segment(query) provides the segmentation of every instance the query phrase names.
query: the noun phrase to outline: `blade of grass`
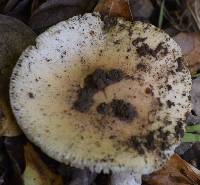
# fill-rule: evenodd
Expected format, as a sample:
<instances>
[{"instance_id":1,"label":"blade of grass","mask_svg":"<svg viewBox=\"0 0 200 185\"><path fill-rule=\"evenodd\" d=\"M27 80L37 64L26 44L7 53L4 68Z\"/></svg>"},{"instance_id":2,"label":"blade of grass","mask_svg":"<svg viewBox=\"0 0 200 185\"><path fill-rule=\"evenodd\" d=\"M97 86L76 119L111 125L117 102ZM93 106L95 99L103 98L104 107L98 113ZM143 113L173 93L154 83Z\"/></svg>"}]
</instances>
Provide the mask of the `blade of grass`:
<instances>
[{"instance_id":1,"label":"blade of grass","mask_svg":"<svg viewBox=\"0 0 200 185\"><path fill-rule=\"evenodd\" d=\"M196 124L198 125L188 126L186 128L186 132L191 132L189 133L194 132L199 132L200 134L200 124Z\"/></svg>"},{"instance_id":2,"label":"blade of grass","mask_svg":"<svg viewBox=\"0 0 200 185\"><path fill-rule=\"evenodd\" d=\"M176 5L177 3L180 7L181 5L181 4L179 0L176 0Z\"/></svg>"},{"instance_id":3,"label":"blade of grass","mask_svg":"<svg viewBox=\"0 0 200 185\"><path fill-rule=\"evenodd\" d=\"M200 76L200 73L196 73L191 75L193 76L191 77L196 78Z\"/></svg>"},{"instance_id":4,"label":"blade of grass","mask_svg":"<svg viewBox=\"0 0 200 185\"><path fill-rule=\"evenodd\" d=\"M164 14L165 0L162 0L160 8L160 11L158 23L158 27L161 28L163 23L164 15Z\"/></svg>"},{"instance_id":5,"label":"blade of grass","mask_svg":"<svg viewBox=\"0 0 200 185\"><path fill-rule=\"evenodd\" d=\"M186 133L185 134L182 140L184 142L200 142L200 134Z\"/></svg>"}]
</instances>

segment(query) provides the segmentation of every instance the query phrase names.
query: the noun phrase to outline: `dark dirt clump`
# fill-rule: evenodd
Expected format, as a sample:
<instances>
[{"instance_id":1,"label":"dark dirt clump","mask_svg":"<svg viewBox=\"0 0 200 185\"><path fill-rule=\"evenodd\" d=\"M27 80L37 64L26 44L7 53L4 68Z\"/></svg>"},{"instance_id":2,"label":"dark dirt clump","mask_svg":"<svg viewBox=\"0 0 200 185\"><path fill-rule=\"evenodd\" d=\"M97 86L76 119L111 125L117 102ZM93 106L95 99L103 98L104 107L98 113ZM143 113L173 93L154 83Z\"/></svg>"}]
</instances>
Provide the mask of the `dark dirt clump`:
<instances>
[{"instance_id":1,"label":"dark dirt clump","mask_svg":"<svg viewBox=\"0 0 200 185\"><path fill-rule=\"evenodd\" d=\"M117 25L117 17L104 16L103 18L102 16L102 19L104 23L104 29L105 31L109 31L110 29L116 25Z\"/></svg>"},{"instance_id":2,"label":"dark dirt clump","mask_svg":"<svg viewBox=\"0 0 200 185\"><path fill-rule=\"evenodd\" d=\"M175 106L175 103L169 100L167 100L167 104L170 109L172 106Z\"/></svg>"},{"instance_id":3,"label":"dark dirt clump","mask_svg":"<svg viewBox=\"0 0 200 185\"><path fill-rule=\"evenodd\" d=\"M150 150L154 150L156 148L154 136L154 132L150 132L146 137L146 142L144 144L146 148Z\"/></svg>"},{"instance_id":4,"label":"dark dirt clump","mask_svg":"<svg viewBox=\"0 0 200 185\"><path fill-rule=\"evenodd\" d=\"M135 45L136 45L141 42L144 42L147 38L148 37L141 38L143 37L139 37L137 38L134 40L133 40L132 44Z\"/></svg>"},{"instance_id":5,"label":"dark dirt clump","mask_svg":"<svg viewBox=\"0 0 200 185\"><path fill-rule=\"evenodd\" d=\"M139 47L138 46L136 50L137 52L140 57L143 56L150 55L154 57L156 56L156 54L153 49L150 48L148 44L144 43L140 46Z\"/></svg>"},{"instance_id":6,"label":"dark dirt clump","mask_svg":"<svg viewBox=\"0 0 200 185\"><path fill-rule=\"evenodd\" d=\"M114 98L111 102L111 103L106 104L105 102L98 105L96 110L97 110L98 113L106 115L110 115L114 117L116 117L123 121L132 121L137 115L137 113L134 107L129 103L128 103L123 100L115 99Z\"/></svg>"},{"instance_id":7,"label":"dark dirt clump","mask_svg":"<svg viewBox=\"0 0 200 185\"><path fill-rule=\"evenodd\" d=\"M138 69L136 70L147 72L149 70L149 66L148 65L143 63L138 63L140 64L137 64L136 68Z\"/></svg>"},{"instance_id":8,"label":"dark dirt clump","mask_svg":"<svg viewBox=\"0 0 200 185\"><path fill-rule=\"evenodd\" d=\"M140 154L144 154L145 149L148 151L154 151L159 148L162 151L168 149L170 146L170 142L168 141L168 137L170 134L170 132L168 131L164 131L163 128L159 128L161 129L158 129L158 132L152 131L144 135L140 136L133 136L129 138L127 143L128 147L133 148Z\"/></svg>"},{"instance_id":9,"label":"dark dirt clump","mask_svg":"<svg viewBox=\"0 0 200 185\"><path fill-rule=\"evenodd\" d=\"M33 93L29 92L28 94L29 98L33 99L34 97Z\"/></svg>"},{"instance_id":10,"label":"dark dirt clump","mask_svg":"<svg viewBox=\"0 0 200 185\"><path fill-rule=\"evenodd\" d=\"M160 53L164 55L164 56L168 53L168 49L164 46L163 45L164 43L163 42L159 43L155 49L150 48L148 44L143 42L140 46L136 44L136 50L138 54L140 57L149 55L155 57L157 57L157 54ZM136 43L136 40L132 41L135 43Z\"/></svg>"},{"instance_id":11,"label":"dark dirt clump","mask_svg":"<svg viewBox=\"0 0 200 185\"><path fill-rule=\"evenodd\" d=\"M177 72L181 72L184 68L183 62L183 58L181 57L180 57L176 59L176 61L178 65L176 69Z\"/></svg>"},{"instance_id":12,"label":"dark dirt clump","mask_svg":"<svg viewBox=\"0 0 200 185\"><path fill-rule=\"evenodd\" d=\"M135 148L138 152L138 153L142 155L143 153L144 155L144 150L141 143L140 139L136 136L132 136L129 141L129 143L130 147L131 147Z\"/></svg>"},{"instance_id":13,"label":"dark dirt clump","mask_svg":"<svg viewBox=\"0 0 200 185\"><path fill-rule=\"evenodd\" d=\"M137 113L135 109L131 104L124 101L125 100L114 99L111 103L112 111L113 115L123 121L132 121L137 115Z\"/></svg>"},{"instance_id":14,"label":"dark dirt clump","mask_svg":"<svg viewBox=\"0 0 200 185\"><path fill-rule=\"evenodd\" d=\"M107 71L100 69L96 69L94 72L86 77L84 83L84 87L80 89L78 94L78 98L74 103L73 108L78 111L81 112L88 112L90 108L93 104L93 96L99 91L103 90L108 86L118 82L122 80L124 76L122 71L118 69L113 69L109 71Z\"/></svg>"},{"instance_id":15,"label":"dark dirt clump","mask_svg":"<svg viewBox=\"0 0 200 185\"><path fill-rule=\"evenodd\" d=\"M167 87L167 89L168 91L172 89L172 86L168 84Z\"/></svg>"},{"instance_id":16,"label":"dark dirt clump","mask_svg":"<svg viewBox=\"0 0 200 185\"><path fill-rule=\"evenodd\" d=\"M94 89L85 87L85 88L80 89L78 96L78 99L74 102L73 107L76 110L83 113L84 112L88 112L90 108L93 104L93 102L94 102L92 97L94 97L92 96L96 93L96 89L95 91Z\"/></svg>"},{"instance_id":17,"label":"dark dirt clump","mask_svg":"<svg viewBox=\"0 0 200 185\"><path fill-rule=\"evenodd\" d=\"M101 103L101 104L97 106L97 112L101 114L105 114L105 115L109 113L109 105L105 103Z\"/></svg>"},{"instance_id":18,"label":"dark dirt clump","mask_svg":"<svg viewBox=\"0 0 200 185\"><path fill-rule=\"evenodd\" d=\"M183 123L182 122L178 122L175 128L176 136L177 138L181 137L181 139L184 135Z\"/></svg>"}]
</instances>

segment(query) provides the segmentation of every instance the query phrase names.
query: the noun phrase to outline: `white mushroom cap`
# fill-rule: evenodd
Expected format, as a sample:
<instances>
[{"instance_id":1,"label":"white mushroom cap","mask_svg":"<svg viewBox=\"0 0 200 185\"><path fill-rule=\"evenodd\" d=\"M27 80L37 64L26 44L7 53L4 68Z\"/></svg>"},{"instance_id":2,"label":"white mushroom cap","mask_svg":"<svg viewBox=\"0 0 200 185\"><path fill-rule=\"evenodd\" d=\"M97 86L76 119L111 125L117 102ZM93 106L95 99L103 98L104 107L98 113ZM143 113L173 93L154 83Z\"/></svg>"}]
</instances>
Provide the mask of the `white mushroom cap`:
<instances>
[{"instance_id":1,"label":"white mushroom cap","mask_svg":"<svg viewBox=\"0 0 200 185\"><path fill-rule=\"evenodd\" d=\"M104 22L97 14L86 14L82 16L77 16L53 26L36 39L36 46L29 47L21 56L13 72L10 87L10 95L12 107L18 123L28 138L36 144L47 154L58 161L78 167L87 167L95 171L131 171L142 174L149 173L163 166L165 162L173 153L175 147L179 144L180 138L183 134L185 115L191 109L189 97L191 86L191 76L182 61L181 51L178 45L165 33L152 25L140 22L127 22L120 18L116 19L108 19ZM103 90L96 92L93 97L93 103L89 109L83 113L76 110L73 106L77 99L78 93L85 85L84 79L98 69L107 71L117 69L123 71L123 78L118 82L108 86ZM129 120L123 120L112 115L102 115L97 112L97 106L104 102L109 106L113 99L127 102L132 105L135 112L134 116Z\"/></svg>"}]
</instances>

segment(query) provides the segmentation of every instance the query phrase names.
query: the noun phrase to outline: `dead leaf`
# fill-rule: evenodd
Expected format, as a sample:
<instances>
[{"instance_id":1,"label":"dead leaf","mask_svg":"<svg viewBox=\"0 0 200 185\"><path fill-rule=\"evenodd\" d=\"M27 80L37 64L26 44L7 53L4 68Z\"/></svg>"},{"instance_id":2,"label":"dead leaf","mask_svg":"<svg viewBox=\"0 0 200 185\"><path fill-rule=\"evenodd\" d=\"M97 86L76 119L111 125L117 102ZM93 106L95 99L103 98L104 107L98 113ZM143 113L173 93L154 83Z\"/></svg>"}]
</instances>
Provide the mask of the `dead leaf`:
<instances>
[{"instance_id":1,"label":"dead leaf","mask_svg":"<svg viewBox=\"0 0 200 185\"><path fill-rule=\"evenodd\" d=\"M195 169L194 171L194 167L193 167L185 161L175 154L171 158L168 162L166 166L162 169L149 175L143 177L143 180L146 185L196 185L200 184L200 174L199 170Z\"/></svg>"},{"instance_id":2,"label":"dead leaf","mask_svg":"<svg viewBox=\"0 0 200 185\"><path fill-rule=\"evenodd\" d=\"M106 15L119 17L123 17L130 20L132 19L132 17L129 7L128 0L100 0L98 4L95 8L95 11L99 12L103 15Z\"/></svg>"},{"instance_id":3,"label":"dead leaf","mask_svg":"<svg viewBox=\"0 0 200 185\"><path fill-rule=\"evenodd\" d=\"M38 9L40 5L46 2L46 0L32 0L31 10L31 14L36 10Z\"/></svg>"},{"instance_id":4,"label":"dead leaf","mask_svg":"<svg viewBox=\"0 0 200 185\"><path fill-rule=\"evenodd\" d=\"M24 150L24 146L26 142L26 138L22 135L18 136L12 137L5 137L4 140L4 145L7 153L14 167L16 172L18 172L19 175L23 173L25 169L25 163Z\"/></svg>"},{"instance_id":5,"label":"dead leaf","mask_svg":"<svg viewBox=\"0 0 200 185\"><path fill-rule=\"evenodd\" d=\"M4 9L4 14L7 15L14 17L26 23L27 23L30 16L30 12L31 6L32 1L30 0L9 0L7 4Z\"/></svg>"},{"instance_id":6,"label":"dead leaf","mask_svg":"<svg viewBox=\"0 0 200 185\"><path fill-rule=\"evenodd\" d=\"M10 76L13 68L19 57L24 49L29 45L33 44L36 37L36 36L31 29L20 21L14 18L8 16L0 15L0 73L0 80L1 84L0 85L0 89L2 89L2 86L6 89L8 90Z\"/></svg>"},{"instance_id":7,"label":"dead leaf","mask_svg":"<svg viewBox=\"0 0 200 185\"><path fill-rule=\"evenodd\" d=\"M20 55L23 50L29 45L33 43L35 38L35 34L32 32L30 28L29 28L21 22L17 20L14 18L2 15L0 15L0 136L15 136L20 134L21 132L18 127L15 120L13 115L11 109L9 102L9 91L8 93L9 86L9 82L12 70Z\"/></svg>"},{"instance_id":8,"label":"dead leaf","mask_svg":"<svg viewBox=\"0 0 200 185\"><path fill-rule=\"evenodd\" d=\"M193 74L197 73L200 69L200 33L182 33L184 32L180 33L174 37L175 41L179 44L185 57L186 62L188 63L188 67L191 73Z\"/></svg>"},{"instance_id":9,"label":"dead leaf","mask_svg":"<svg viewBox=\"0 0 200 185\"><path fill-rule=\"evenodd\" d=\"M6 5L7 1L8 0L0 0L0 11L1 13Z\"/></svg>"},{"instance_id":10,"label":"dead leaf","mask_svg":"<svg viewBox=\"0 0 200 185\"><path fill-rule=\"evenodd\" d=\"M25 161L23 153L24 137L18 136L16 137L0 137L0 184L3 185L23 185L23 180L22 182L21 174L23 171L25 167Z\"/></svg>"},{"instance_id":11,"label":"dead leaf","mask_svg":"<svg viewBox=\"0 0 200 185\"><path fill-rule=\"evenodd\" d=\"M197 142L193 144L193 146L182 155L181 156L182 158L191 164L195 167L199 169L200 169L200 157L199 159L200 153L200 142Z\"/></svg>"},{"instance_id":12,"label":"dead leaf","mask_svg":"<svg viewBox=\"0 0 200 185\"><path fill-rule=\"evenodd\" d=\"M18 2L18 0L8 0L8 1L5 7L4 8L4 12L8 12L12 10L16 5Z\"/></svg>"},{"instance_id":13,"label":"dead leaf","mask_svg":"<svg viewBox=\"0 0 200 185\"><path fill-rule=\"evenodd\" d=\"M187 5L187 6L193 17L200 31L200 1L198 0L188 0L186 1Z\"/></svg>"},{"instance_id":14,"label":"dead leaf","mask_svg":"<svg viewBox=\"0 0 200 185\"><path fill-rule=\"evenodd\" d=\"M133 15L134 20L148 20L152 14L154 9L154 7L151 1L152 0L130 0L130 8Z\"/></svg>"},{"instance_id":15,"label":"dead leaf","mask_svg":"<svg viewBox=\"0 0 200 185\"><path fill-rule=\"evenodd\" d=\"M33 14L30 19L29 23L32 28L38 33L40 33L45 30L49 27L59 22L67 19L76 15L81 14L88 12L92 12L94 7L96 4L98 0L52 0L48 0L48 1L42 4Z\"/></svg>"},{"instance_id":16,"label":"dead leaf","mask_svg":"<svg viewBox=\"0 0 200 185\"><path fill-rule=\"evenodd\" d=\"M21 131L16 123L15 119L13 115L9 104L8 103L8 99L6 102L5 96L0 95L0 136L17 136L21 134Z\"/></svg>"},{"instance_id":17,"label":"dead leaf","mask_svg":"<svg viewBox=\"0 0 200 185\"><path fill-rule=\"evenodd\" d=\"M50 171L50 170L47 166L41 159L40 157L31 144L28 143L25 147L25 152L26 168L23 175L24 185L63 185L63 183L62 178L58 175L57 175Z\"/></svg>"}]
</instances>

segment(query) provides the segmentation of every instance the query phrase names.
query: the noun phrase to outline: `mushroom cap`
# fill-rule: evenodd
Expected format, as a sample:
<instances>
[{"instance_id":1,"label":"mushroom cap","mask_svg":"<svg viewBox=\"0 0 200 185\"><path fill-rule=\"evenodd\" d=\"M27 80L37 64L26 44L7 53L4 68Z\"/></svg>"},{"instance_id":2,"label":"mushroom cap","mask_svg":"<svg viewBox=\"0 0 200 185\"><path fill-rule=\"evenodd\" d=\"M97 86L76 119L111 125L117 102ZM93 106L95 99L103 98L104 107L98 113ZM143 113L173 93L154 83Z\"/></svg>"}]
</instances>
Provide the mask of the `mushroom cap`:
<instances>
[{"instance_id":1,"label":"mushroom cap","mask_svg":"<svg viewBox=\"0 0 200 185\"><path fill-rule=\"evenodd\" d=\"M21 56L13 72L10 84L10 96L12 107L18 123L28 138L41 148L47 155L61 162L77 167L87 167L94 171L112 171L116 172L130 170L142 174L149 173L163 166L167 160L173 153L175 148L179 143L184 131L184 122L186 114L191 108L189 94L191 87L191 75L182 60L181 50L174 40L161 30L149 24L140 22L129 22L119 18L109 18L102 20L98 14L86 14L82 16L76 16L66 21L58 23L39 36L36 40L36 45L26 49ZM88 75L94 74L97 69L109 71L113 69L123 71L123 78L118 81L93 94L92 104L89 109L81 112L76 110L73 106L78 96L78 92L84 88ZM107 106L114 100L118 101L122 100L131 105L135 112L134 116L129 120L120 119L112 114L99 114L96 107L105 102Z\"/></svg>"}]
</instances>

